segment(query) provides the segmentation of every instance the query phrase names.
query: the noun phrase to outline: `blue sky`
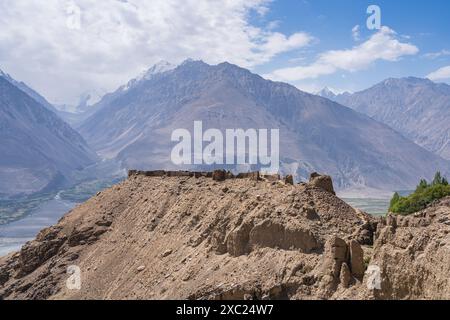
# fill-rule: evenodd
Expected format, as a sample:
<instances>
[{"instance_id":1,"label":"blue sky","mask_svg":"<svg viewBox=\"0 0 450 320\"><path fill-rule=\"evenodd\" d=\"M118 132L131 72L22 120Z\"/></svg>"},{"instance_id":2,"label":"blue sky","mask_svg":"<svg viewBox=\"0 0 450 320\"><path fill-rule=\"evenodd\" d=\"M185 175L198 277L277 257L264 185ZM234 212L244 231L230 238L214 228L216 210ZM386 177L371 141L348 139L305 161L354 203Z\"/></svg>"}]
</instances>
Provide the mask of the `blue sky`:
<instances>
[{"instance_id":1,"label":"blue sky","mask_svg":"<svg viewBox=\"0 0 450 320\"><path fill-rule=\"evenodd\" d=\"M119 87L161 60L177 64L188 58L199 59L212 64L228 61L249 69L270 79L288 82L306 91L315 92L326 86L337 91L355 91L364 89L386 78L410 76L428 77L440 82L450 82L450 24L447 17L450 10L450 0L386 0L380 1L350 0L96 0L1 0L0 8L0 69L37 90L51 102L57 104L77 104L80 98L88 94L98 97ZM373 4L381 8L381 30L367 30L367 7Z\"/></svg>"},{"instance_id":2,"label":"blue sky","mask_svg":"<svg viewBox=\"0 0 450 320\"><path fill-rule=\"evenodd\" d=\"M312 91L316 88L327 86L341 91L346 90L354 91L366 88L389 77L401 77L410 76L425 77L440 68L450 65L450 23L448 14L450 10L450 1L443 0L425 1L392 0L382 1L348 0L339 1L333 0L284 0L272 2L270 11L262 18L254 16L256 23L267 23L263 20L274 21L279 21L277 30L284 33L289 34L300 30L308 33L316 39L311 45L306 48L282 54L269 63L258 67L254 70L262 74L269 73L274 69L311 63L320 54L326 51L349 49L366 41L375 31L366 29L366 21L369 16L366 12L368 6L374 4L379 6L381 10L381 23L398 33L396 38L403 42L412 44L420 50L417 54L404 56L393 62L381 60L376 61L366 68L354 72L342 71L312 79L291 82ZM357 42L353 39L351 30L355 25L360 25L360 38ZM440 82L450 82L450 79L439 79Z\"/></svg>"}]
</instances>

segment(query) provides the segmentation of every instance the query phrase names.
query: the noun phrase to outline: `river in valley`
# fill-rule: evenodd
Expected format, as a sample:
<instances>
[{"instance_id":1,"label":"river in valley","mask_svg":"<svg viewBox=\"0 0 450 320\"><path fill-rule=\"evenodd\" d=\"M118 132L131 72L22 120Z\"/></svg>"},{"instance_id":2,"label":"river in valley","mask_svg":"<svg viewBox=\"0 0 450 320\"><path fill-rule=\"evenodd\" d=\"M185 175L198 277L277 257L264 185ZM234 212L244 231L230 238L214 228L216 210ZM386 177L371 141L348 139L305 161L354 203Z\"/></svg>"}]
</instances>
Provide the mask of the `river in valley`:
<instances>
[{"instance_id":1,"label":"river in valley","mask_svg":"<svg viewBox=\"0 0 450 320\"><path fill-rule=\"evenodd\" d=\"M61 217L75 207L77 204L82 203L94 195L99 191L109 187L121 181L124 178L120 176L95 180L91 180L78 184L71 188L62 190L57 193L38 195L20 200L16 200L0 201L0 257L7 254L19 250L26 242L35 238L39 231L52 225L56 224Z\"/></svg>"},{"instance_id":2,"label":"river in valley","mask_svg":"<svg viewBox=\"0 0 450 320\"><path fill-rule=\"evenodd\" d=\"M56 196L55 198L43 203L24 218L0 226L0 257L11 252L19 250L26 242L34 239L38 232L44 228L56 224L59 219L66 213L75 207L76 203L71 201L63 200Z\"/></svg>"}]
</instances>

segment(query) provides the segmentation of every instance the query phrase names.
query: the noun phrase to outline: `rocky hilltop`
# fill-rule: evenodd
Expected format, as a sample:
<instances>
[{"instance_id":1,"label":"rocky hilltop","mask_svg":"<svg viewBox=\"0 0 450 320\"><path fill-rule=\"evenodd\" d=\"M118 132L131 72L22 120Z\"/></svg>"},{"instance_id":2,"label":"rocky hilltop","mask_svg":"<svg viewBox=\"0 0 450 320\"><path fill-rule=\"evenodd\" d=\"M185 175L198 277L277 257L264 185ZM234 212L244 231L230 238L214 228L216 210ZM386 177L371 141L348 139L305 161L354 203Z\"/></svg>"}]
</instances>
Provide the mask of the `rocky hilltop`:
<instances>
[{"instance_id":1,"label":"rocky hilltop","mask_svg":"<svg viewBox=\"0 0 450 320\"><path fill-rule=\"evenodd\" d=\"M0 259L0 299L333 299L450 298L448 278L450 271L450 199L445 199L413 216L376 219L351 207L335 196L331 179L317 174L312 175L309 183L292 185L292 177L262 176L257 173L234 176L221 171L210 173L130 171L129 178L121 183L98 194L63 217L57 225L41 231L35 240L28 243L18 252ZM69 290L66 286L68 267L75 265L81 272L81 290ZM367 267L380 270L378 286L373 273L366 272Z\"/></svg>"}]
</instances>

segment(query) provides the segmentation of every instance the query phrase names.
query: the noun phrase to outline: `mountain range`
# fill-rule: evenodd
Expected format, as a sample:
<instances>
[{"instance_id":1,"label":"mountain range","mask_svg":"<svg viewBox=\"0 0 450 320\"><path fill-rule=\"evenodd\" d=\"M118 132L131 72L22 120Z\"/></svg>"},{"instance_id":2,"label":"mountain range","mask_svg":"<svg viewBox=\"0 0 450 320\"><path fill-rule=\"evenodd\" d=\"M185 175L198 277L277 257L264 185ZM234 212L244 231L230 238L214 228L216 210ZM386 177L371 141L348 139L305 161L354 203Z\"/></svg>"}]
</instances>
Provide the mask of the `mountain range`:
<instances>
[{"instance_id":1,"label":"mountain range","mask_svg":"<svg viewBox=\"0 0 450 320\"><path fill-rule=\"evenodd\" d=\"M435 83L427 79L410 77L397 79L390 78L368 89L351 94L347 93L335 95L329 90L324 90L320 94L388 125L419 145L444 158L450 159L450 86L442 83Z\"/></svg>"},{"instance_id":2,"label":"mountain range","mask_svg":"<svg viewBox=\"0 0 450 320\"><path fill-rule=\"evenodd\" d=\"M54 107L41 95L25 84L0 71L1 91L0 147L3 156L0 160L0 195L7 196L31 193L64 184L71 173L96 162L98 154L101 158L119 162L125 169L212 169L204 166L175 166L169 157L174 144L170 136L175 129L193 129L194 121L202 121L204 129L274 129L280 129L281 174L294 174L297 181L305 180L312 171L324 172L332 175L338 189L352 194L365 192L374 196L382 190L410 189L422 178L431 178L437 169L447 174L450 164L444 159L449 157L449 109L450 86L416 78L390 79L361 92L335 95L331 90L326 88L316 95L309 94L285 83L269 81L247 70L228 63L209 65L201 61L188 60L177 66L162 61L112 92L105 95L95 105L88 105L88 95L76 113ZM243 171L259 169L259 167L242 166L228 168ZM74 130L61 118L74 126Z\"/></svg>"},{"instance_id":3,"label":"mountain range","mask_svg":"<svg viewBox=\"0 0 450 320\"><path fill-rule=\"evenodd\" d=\"M420 178L430 178L437 169L446 172L450 166L448 162L433 153L422 148L391 128L363 114L324 98L303 92L288 84L266 80L250 71L228 63L209 65L201 61L188 60L176 67L152 68L145 75L131 81L114 92L105 96L99 103L93 106L91 113L77 129L102 158L118 159L124 167L136 169L178 169L170 161L172 131L179 128L192 130L194 121L201 120L205 130L209 128L224 130L228 128L263 128L280 130L280 149L282 174L293 173L298 180L306 179L311 171L325 172L333 176L338 189L353 190L371 189L390 190L412 188Z\"/></svg>"},{"instance_id":4,"label":"mountain range","mask_svg":"<svg viewBox=\"0 0 450 320\"><path fill-rule=\"evenodd\" d=\"M26 195L38 192L48 191L66 184L71 173L92 164L97 160L97 156L88 146L84 139L73 129L53 112L51 105L47 102L40 103L44 98L24 84L16 81L2 73L0 79L0 198L6 198L21 195Z\"/></svg>"}]
</instances>

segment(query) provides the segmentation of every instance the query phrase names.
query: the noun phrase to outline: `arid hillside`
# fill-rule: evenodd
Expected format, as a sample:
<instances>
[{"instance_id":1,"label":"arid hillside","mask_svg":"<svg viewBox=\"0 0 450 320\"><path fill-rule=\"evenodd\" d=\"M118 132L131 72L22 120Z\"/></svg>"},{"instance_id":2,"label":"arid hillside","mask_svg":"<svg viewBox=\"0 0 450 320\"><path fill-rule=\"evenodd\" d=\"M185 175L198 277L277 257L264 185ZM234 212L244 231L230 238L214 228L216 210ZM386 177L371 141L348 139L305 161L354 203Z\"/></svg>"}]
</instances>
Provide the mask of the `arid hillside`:
<instances>
[{"instance_id":1,"label":"arid hillside","mask_svg":"<svg viewBox=\"0 0 450 320\"><path fill-rule=\"evenodd\" d=\"M237 178L218 172L212 175L183 173L177 175L161 172L132 172L127 180L99 194L67 214L57 225L41 231L36 240L25 245L21 251L0 259L0 299L321 299L450 298L448 279L450 272L450 199L445 200L414 216L403 218L390 217L377 220L351 207L334 195L331 178L314 174L308 184L291 185L289 177L284 180L252 174ZM77 266L81 272L81 290L71 290L66 287L68 266ZM366 272L366 267L373 268L374 264L380 271L380 289L366 285L375 276Z\"/></svg>"}]
</instances>

